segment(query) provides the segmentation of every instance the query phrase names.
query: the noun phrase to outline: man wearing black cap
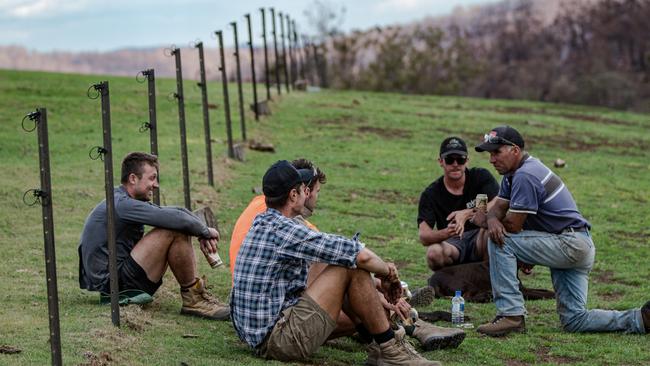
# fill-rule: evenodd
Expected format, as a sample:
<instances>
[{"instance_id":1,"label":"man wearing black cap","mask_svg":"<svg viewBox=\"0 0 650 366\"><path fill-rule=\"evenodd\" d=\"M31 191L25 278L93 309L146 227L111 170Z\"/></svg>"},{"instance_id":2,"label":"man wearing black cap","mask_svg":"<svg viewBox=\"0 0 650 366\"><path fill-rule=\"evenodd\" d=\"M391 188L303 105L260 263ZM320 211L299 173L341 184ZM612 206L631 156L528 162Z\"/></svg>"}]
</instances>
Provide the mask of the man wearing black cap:
<instances>
[{"instance_id":1,"label":"man wearing black cap","mask_svg":"<svg viewBox=\"0 0 650 366\"><path fill-rule=\"evenodd\" d=\"M356 324L361 338L370 338L373 342L368 346L370 364L393 365L438 365L439 363L423 359L404 339L404 328L392 331L370 274L381 280L386 298L393 303L401 295L402 289L394 264L385 262L357 240L315 231L291 219L302 213L306 198L305 188L313 177L313 170L298 170L287 161L278 161L269 168L263 178L263 189L268 210L256 217L240 249L234 271L234 285L231 294L231 314L236 333L262 357L286 361L307 359L325 342L336 327L336 321L342 309ZM308 288L306 284L309 265L313 262L330 263Z\"/></svg>"},{"instance_id":2,"label":"man wearing black cap","mask_svg":"<svg viewBox=\"0 0 650 366\"><path fill-rule=\"evenodd\" d=\"M477 332L490 336L503 336L513 332L524 332L526 311L516 274L518 260L531 265L549 266L556 295L557 308L563 328L570 332L597 332L620 331L631 333L646 333L650 326L650 301L641 309L622 311L586 310L588 277L594 261L595 249L590 233L591 225L580 213L570 192L561 179L539 160L530 156L524 149L525 143L518 131L509 126L498 126L485 135L483 143L475 147L476 152L490 152L490 162L503 177L497 199L486 215L476 213L473 222L489 230L489 245L490 274L497 315L493 321L477 328Z\"/></svg>"},{"instance_id":3,"label":"man wearing black cap","mask_svg":"<svg viewBox=\"0 0 650 366\"><path fill-rule=\"evenodd\" d=\"M490 202L498 194L498 184L490 172L482 168L467 168L468 158L467 146L461 138L453 136L445 139L440 146L440 152L438 162L444 174L425 189L421 194L417 221L419 226L419 237L422 244L427 247L427 262L430 268L434 271L450 265L482 261L487 254L485 248L486 244L485 240L478 240L481 236L480 229L469 221L473 215L473 210L476 204L475 199L478 194L486 194Z\"/></svg>"}]
</instances>

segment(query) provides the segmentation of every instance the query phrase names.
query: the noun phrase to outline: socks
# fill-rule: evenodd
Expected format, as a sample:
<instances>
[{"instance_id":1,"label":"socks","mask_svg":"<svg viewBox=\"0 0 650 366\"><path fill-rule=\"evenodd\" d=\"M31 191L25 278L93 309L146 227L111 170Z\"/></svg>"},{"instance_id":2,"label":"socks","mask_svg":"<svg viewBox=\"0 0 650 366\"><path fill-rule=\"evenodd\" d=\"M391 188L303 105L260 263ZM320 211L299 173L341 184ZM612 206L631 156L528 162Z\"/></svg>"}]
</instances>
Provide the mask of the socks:
<instances>
[{"instance_id":1,"label":"socks","mask_svg":"<svg viewBox=\"0 0 650 366\"><path fill-rule=\"evenodd\" d=\"M384 343L393 339L395 335L393 330L389 327L385 332L378 334L373 334L372 336L376 343L380 344Z\"/></svg>"},{"instance_id":2,"label":"socks","mask_svg":"<svg viewBox=\"0 0 650 366\"><path fill-rule=\"evenodd\" d=\"M191 288L196 285L199 280L199 278L195 278L193 282L190 284L186 286L181 286L181 290L186 290Z\"/></svg>"},{"instance_id":3,"label":"socks","mask_svg":"<svg viewBox=\"0 0 650 366\"><path fill-rule=\"evenodd\" d=\"M362 343L367 344L371 343L373 339L373 337L364 325L360 323L360 324L356 325L355 328L357 332Z\"/></svg>"}]
</instances>

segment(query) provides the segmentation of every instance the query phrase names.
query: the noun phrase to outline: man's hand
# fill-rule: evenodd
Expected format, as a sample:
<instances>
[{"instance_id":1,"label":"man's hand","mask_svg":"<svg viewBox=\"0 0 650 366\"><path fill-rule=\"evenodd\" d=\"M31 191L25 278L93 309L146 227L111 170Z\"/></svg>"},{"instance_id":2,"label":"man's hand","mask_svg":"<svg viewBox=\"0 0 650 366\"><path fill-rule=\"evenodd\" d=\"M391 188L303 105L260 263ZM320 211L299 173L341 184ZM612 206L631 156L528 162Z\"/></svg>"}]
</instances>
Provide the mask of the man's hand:
<instances>
[{"instance_id":1,"label":"man's hand","mask_svg":"<svg viewBox=\"0 0 650 366\"><path fill-rule=\"evenodd\" d=\"M447 220L455 224L455 228L454 235L458 235L461 239L464 232L465 226L466 221L473 217L474 213L472 209L466 209L464 210L454 211L448 215Z\"/></svg>"},{"instance_id":2,"label":"man's hand","mask_svg":"<svg viewBox=\"0 0 650 366\"><path fill-rule=\"evenodd\" d=\"M199 241L201 250L205 255L210 254L216 253L218 249L218 242L220 238L220 234L216 229L212 228L208 228L209 230L210 237L206 238L200 238Z\"/></svg>"},{"instance_id":3,"label":"man's hand","mask_svg":"<svg viewBox=\"0 0 650 366\"><path fill-rule=\"evenodd\" d=\"M500 248L504 244L504 240L507 235L507 231L501 221L494 217L489 217L487 222L488 224L488 234L491 240L497 244Z\"/></svg>"},{"instance_id":4,"label":"man's hand","mask_svg":"<svg viewBox=\"0 0 650 366\"><path fill-rule=\"evenodd\" d=\"M384 275L377 275L375 276L381 280L381 285L380 290L385 296L387 301L392 304L396 304L401 297L403 292L400 280L398 274L396 266L392 263L387 263L388 270L388 274Z\"/></svg>"},{"instance_id":5,"label":"man's hand","mask_svg":"<svg viewBox=\"0 0 650 366\"><path fill-rule=\"evenodd\" d=\"M471 222L475 225L482 228L487 228L487 213L482 210L476 210L472 218L471 217Z\"/></svg>"}]
</instances>

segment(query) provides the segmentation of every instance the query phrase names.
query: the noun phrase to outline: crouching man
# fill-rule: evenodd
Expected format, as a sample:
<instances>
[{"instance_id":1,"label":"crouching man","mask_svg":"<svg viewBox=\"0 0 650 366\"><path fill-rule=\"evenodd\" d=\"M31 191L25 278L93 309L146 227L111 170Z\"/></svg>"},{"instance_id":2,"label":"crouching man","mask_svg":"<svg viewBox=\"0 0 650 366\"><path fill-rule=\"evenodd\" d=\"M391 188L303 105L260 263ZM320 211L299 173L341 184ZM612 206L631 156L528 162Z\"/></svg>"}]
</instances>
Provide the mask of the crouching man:
<instances>
[{"instance_id":1,"label":"crouching man","mask_svg":"<svg viewBox=\"0 0 650 366\"><path fill-rule=\"evenodd\" d=\"M219 236L217 229L208 227L194 214L183 208L158 206L149 202L154 191L158 186L158 172L159 164L156 156L141 152L131 152L123 159L121 170L121 186L114 189L116 245L117 252L118 281L120 290L139 290L152 296L162 284L162 277L169 266L181 288L182 305L181 313L211 319L228 320L230 311L229 307L220 303L205 290L205 280L197 277L196 262L191 237L198 236L202 253L216 253ZM86 220L78 249L79 255L79 280L81 289L110 293L108 261L108 242L106 229L107 209L105 199L95 207ZM154 228L144 235L144 224Z\"/></svg>"},{"instance_id":2,"label":"crouching man","mask_svg":"<svg viewBox=\"0 0 650 366\"><path fill-rule=\"evenodd\" d=\"M402 289L394 264L386 263L356 240L312 230L291 219L301 214L307 197L306 188L313 177L313 171L306 169L298 170L287 161L278 161L269 168L263 178L263 189L268 210L257 216L240 249L234 271L234 285L231 295L231 316L238 335L262 357L284 361L308 359L328 338L337 327L337 322L341 309L353 320L360 335L368 344L368 364L397 365L438 365L438 363L424 359L404 340L404 329L392 330L372 279L371 272L382 282L382 288L387 299L393 303L400 297ZM329 264L308 287L306 286L310 262L321 262Z\"/></svg>"}]
</instances>

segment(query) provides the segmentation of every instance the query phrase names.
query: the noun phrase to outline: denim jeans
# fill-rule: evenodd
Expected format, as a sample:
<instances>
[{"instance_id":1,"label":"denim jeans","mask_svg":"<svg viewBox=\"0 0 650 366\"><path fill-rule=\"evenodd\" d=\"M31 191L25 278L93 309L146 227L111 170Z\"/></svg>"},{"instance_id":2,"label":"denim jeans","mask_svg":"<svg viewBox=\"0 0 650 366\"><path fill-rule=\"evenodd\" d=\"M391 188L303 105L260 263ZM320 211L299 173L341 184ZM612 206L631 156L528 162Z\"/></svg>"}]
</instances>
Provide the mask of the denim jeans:
<instances>
[{"instance_id":1,"label":"denim jeans","mask_svg":"<svg viewBox=\"0 0 650 366\"><path fill-rule=\"evenodd\" d=\"M523 231L515 234L508 234L502 247L497 246L491 239L488 246L490 265L490 274L494 299L498 315L513 316L526 314L523 296L520 290L517 275L517 260L531 264L546 266L550 268L553 285L556 295L557 308L563 328L570 332L596 332L623 331L629 333L646 333L640 309L623 311L603 310L586 310L589 273L593 265L595 254L595 248L589 232L576 232L570 231L560 234L535 231Z\"/></svg>"}]
</instances>

